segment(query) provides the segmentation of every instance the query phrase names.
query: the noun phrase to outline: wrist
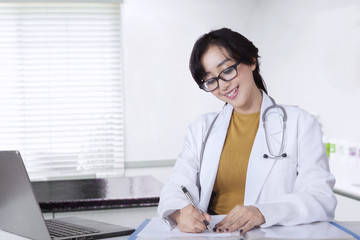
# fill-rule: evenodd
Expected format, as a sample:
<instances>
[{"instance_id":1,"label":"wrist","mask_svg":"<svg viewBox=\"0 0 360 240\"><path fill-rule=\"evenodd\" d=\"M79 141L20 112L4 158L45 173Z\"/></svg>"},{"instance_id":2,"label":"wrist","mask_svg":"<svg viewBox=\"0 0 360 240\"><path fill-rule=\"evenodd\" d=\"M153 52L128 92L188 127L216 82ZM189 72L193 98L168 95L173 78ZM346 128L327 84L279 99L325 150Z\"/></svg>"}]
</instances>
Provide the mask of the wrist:
<instances>
[{"instance_id":1,"label":"wrist","mask_svg":"<svg viewBox=\"0 0 360 240\"><path fill-rule=\"evenodd\" d=\"M180 212L181 211L177 210L176 211L169 215L169 218L177 224L178 223L178 219L180 214Z\"/></svg>"}]
</instances>

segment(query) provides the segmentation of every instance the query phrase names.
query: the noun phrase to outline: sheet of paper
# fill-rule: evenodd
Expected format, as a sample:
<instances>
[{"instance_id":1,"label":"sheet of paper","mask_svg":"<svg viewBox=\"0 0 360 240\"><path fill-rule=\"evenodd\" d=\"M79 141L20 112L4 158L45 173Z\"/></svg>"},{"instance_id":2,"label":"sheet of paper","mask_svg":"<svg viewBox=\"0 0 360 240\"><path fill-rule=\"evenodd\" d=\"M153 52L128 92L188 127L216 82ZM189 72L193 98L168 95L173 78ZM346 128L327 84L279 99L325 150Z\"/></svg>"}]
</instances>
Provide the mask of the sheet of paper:
<instances>
[{"instance_id":1,"label":"sheet of paper","mask_svg":"<svg viewBox=\"0 0 360 240\"><path fill-rule=\"evenodd\" d=\"M198 239L203 237L207 239L216 238L228 238L235 237L232 239L242 239L239 232L227 233L221 233L211 232L207 229L200 233L183 233L177 228L170 230L169 226L160 218L157 217L152 219L138 235L139 239L156 239L167 238L172 237L170 238L176 237L194 239L195 236L197 240ZM210 224L212 228L225 216L223 215L216 215L211 218Z\"/></svg>"},{"instance_id":2,"label":"sheet of paper","mask_svg":"<svg viewBox=\"0 0 360 240\"><path fill-rule=\"evenodd\" d=\"M160 218L157 217L152 219L138 235L138 239L146 239L146 240L171 238L178 239L217 239L221 238L232 239L245 239L249 240L254 239L270 239L274 240L281 239L314 239L318 240L323 239L334 239L341 240L354 239L351 235L341 230L328 222L319 222L294 226L275 226L267 228L255 228L247 233L243 237L239 232L227 233L216 233L205 230L201 233L183 233L177 228L170 230L169 226ZM216 215L211 218L210 225L213 227L226 216L224 215Z\"/></svg>"},{"instance_id":3,"label":"sheet of paper","mask_svg":"<svg viewBox=\"0 0 360 240\"><path fill-rule=\"evenodd\" d=\"M306 224L294 226L274 226L267 228L256 228L252 230L245 234L245 239L268 239L270 238L274 240L277 239L338 239L336 240L345 239L354 239L351 235L341 230L328 222L315 222L317 223Z\"/></svg>"}]
</instances>

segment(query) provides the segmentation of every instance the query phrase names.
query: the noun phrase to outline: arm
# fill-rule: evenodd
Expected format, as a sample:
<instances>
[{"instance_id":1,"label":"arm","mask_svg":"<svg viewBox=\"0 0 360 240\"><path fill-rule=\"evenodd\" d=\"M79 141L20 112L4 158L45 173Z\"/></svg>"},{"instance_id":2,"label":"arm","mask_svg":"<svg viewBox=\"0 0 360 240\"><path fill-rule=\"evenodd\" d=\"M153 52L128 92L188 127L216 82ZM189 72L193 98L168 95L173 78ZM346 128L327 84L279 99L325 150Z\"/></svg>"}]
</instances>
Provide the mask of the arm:
<instances>
[{"instance_id":1,"label":"arm","mask_svg":"<svg viewBox=\"0 0 360 240\"><path fill-rule=\"evenodd\" d=\"M181 185L186 186L191 193L195 201L199 201L198 189L196 185L197 178L198 164L198 160L194 151L195 141L191 130L190 128L185 138L184 146L182 151L178 157L173 170L167 182L164 186L161 191L159 204L158 209L158 215L163 218L168 216L176 210L182 209L189 204L187 199L181 189Z\"/></svg>"},{"instance_id":2,"label":"arm","mask_svg":"<svg viewBox=\"0 0 360 240\"><path fill-rule=\"evenodd\" d=\"M180 187L182 185L186 186L196 202L199 202L199 190L197 184L199 165L198 153L200 152L202 140L202 133L204 128L203 124L203 120L199 119L195 123L191 125L185 139L183 149L178 158L172 173L170 176L168 181L162 190L158 210L158 215L177 224L179 229L184 232L200 232L207 228L204 223L204 220L210 221L210 216L207 214L200 214L189 202L182 191Z\"/></svg>"}]
</instances>

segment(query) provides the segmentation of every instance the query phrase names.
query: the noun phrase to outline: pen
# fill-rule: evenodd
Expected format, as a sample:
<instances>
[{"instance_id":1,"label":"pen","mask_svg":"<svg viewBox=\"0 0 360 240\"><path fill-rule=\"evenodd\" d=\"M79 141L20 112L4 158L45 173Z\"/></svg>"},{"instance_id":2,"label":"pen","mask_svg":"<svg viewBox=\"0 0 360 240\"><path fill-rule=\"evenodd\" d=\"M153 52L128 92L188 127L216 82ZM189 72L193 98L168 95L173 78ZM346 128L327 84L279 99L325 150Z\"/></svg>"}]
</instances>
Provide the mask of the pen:
<instances>
[{"instance_id":1,"label":"pen","mask_svg":"<svg viewBox=\"0 0 360 240\"><path fill-rule=\"evenodd\" d=\"M198 210L200 214L204 214L204 213L201 209L197 207L197 205L194 200L192 196L185 186L181 186L181 188L187 198L194 208ZM203 219L203 222L209 231L210 230L212 233L213 231L212 229L209 222L205 219L204 221Z\"/></svg>"}]
</instances>

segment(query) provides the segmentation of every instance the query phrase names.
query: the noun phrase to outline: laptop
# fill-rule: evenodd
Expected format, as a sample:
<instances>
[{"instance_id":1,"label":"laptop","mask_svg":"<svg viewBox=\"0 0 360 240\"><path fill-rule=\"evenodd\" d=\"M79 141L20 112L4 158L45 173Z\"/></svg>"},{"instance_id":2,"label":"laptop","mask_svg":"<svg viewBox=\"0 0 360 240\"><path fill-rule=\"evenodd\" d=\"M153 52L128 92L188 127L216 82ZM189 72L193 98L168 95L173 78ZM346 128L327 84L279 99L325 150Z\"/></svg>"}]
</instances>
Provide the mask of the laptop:
<instances>
[{"instance_id":1,"label":"laptop","mask_svg":"<svg viewBox=\"0 0 360 240\"><path fill-rule=\"evenodd\" d=\"M77 217L68 217L45 220L38 203L33 192L32 186L19 151L0 151L0 227L2 230L32 239L41 240L56 240L79 239L98 239L118 236L129 235L134 232L134 229L91 220ZM56 230L60 227L60 231Z\"/></svg>"}]
</instances>

